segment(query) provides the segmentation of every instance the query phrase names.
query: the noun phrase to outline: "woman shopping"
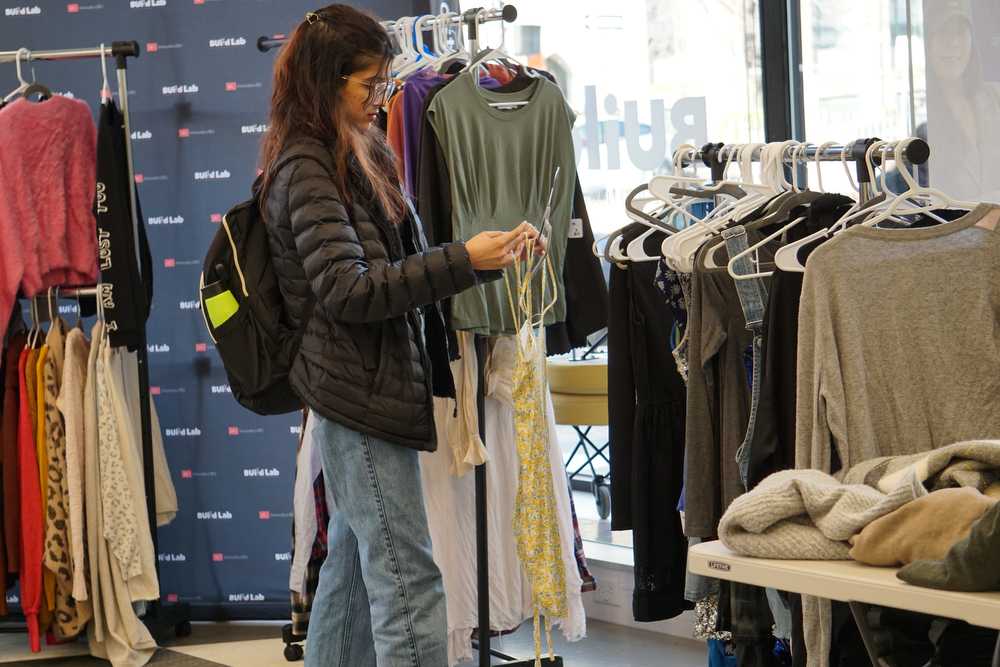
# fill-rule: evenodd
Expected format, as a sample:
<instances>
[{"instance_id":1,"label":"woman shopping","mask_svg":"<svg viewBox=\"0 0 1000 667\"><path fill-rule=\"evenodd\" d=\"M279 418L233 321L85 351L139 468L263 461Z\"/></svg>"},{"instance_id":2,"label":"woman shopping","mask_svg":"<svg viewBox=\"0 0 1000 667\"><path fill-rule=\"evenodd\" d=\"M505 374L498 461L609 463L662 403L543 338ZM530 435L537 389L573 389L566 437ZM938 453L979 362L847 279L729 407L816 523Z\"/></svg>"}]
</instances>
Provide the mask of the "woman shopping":
<instances>
[{"instance_id":1,"label":"woman shopping","mask_svg":"<svg viewBox=\"0 0 1000 667\"><path fill-rule=\"evenodd\" d=\"M290 378L294 390L315 415L324 476L337 504L329 526L329 554L322 569L309 623L307 666L443 667L447 662L445 602L440 572L434 562L421 487L418 453L436 448L432 396L453 393L444 320L436 304L484 281L497 278L531 246L543 250L537 230L527 222L508 232L483 232L468 240L427 248L420 225L402 192L385 136L372 123L394 87L388 72L393 52L387 33L375 19L348 6L332 5L309 13L293 33L276 61L269 130L263 146L260 201L289 324L305 332Z\"/></svg>"}]
</instances>

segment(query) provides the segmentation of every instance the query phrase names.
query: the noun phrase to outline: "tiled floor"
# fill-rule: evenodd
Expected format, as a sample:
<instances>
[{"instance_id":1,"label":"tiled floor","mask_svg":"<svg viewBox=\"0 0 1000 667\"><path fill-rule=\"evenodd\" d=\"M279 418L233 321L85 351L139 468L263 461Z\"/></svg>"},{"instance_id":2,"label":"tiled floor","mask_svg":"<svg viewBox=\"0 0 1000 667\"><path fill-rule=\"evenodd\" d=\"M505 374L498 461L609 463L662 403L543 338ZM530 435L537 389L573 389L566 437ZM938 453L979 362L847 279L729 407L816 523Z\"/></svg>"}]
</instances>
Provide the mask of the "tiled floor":
<instances>
[{"instance_id":1,"label":"tiled floor","mask_svg":"<svg viewBox=\"0 0 1000 667\"><path fill-rule=\"evenodd\" d=\"M567 667L700 667L706 664L704 644L591 620L587 639L569 645L556 635L556 649ZM195 624L192 636L170 645L169 651L162 651L152 663L158 667L213 667L220 665L235 667L288 667L284 658L280 623L262 623ZM85 643L56 647L46 647L40 655L32 656L25 649L25 636L21 634L0 634L0 664L30 667L90 667L107 663L87 657ZM530 658L533 654L532 630L529 622L518 633L504 638L497 648L511 655ZM471 662L460 667L474 667Z\"/></svg>"}]
</instances>

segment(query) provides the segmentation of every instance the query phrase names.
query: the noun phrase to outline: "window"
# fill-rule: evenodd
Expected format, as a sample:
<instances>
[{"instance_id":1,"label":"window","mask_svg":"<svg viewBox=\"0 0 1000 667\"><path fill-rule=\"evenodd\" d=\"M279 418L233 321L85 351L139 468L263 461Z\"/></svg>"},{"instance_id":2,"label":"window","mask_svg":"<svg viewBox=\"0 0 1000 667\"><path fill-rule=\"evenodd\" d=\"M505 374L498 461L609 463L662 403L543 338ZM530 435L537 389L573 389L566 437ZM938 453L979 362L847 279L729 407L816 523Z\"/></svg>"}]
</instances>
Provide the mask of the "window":
<instances>
[{"instance_id":1,"label":"window","mask_svg":"<svg viewBox=\"0 0 1000 667\"><path fill-rule=\"evenodd\" d=\"M517 22L508 28L507 45L515 58L554 73L578 119L574 131L579 173L595 232L608 233L624 224L623 205L628 193L653 174L670 171L672 151L683 142L701 146L708 141L758 141L763 139L757 0L622 0L611 4L603 0L584 0L570 4L548 0L519 0ZM493 26L487 39L499 39Z\"/></svg>"},{"instance_id":2,"label":"window","mask_svg":"<svg viewBox=\"0 0 1000 667\"><path fill-rule=\"evenodd\" d=\"M874 0L865 3L852 0L801 0L802 60L806 136L813 142L832 140L843 142L874 135L887 140L917 135L927 139L932 149L928 177L924 171L921 179L959 199L1000 201L1000 175L991 148L1000 144L1000 75L1000 6L993 0ZM846 177L841 170L829 170L833 177L829 187L847 191Z\"/></svg>"},{"instance_id":3,"label":"window","mask_svg":"<svg viewBox=\"0 0 1000 667\"><path fill-rule=\"evenodd\" d=\"M710 141L740 142L763 141L763 110L760 62L758 0L618 0L582 0L572 3L547 0L517 0L518 20L506 29L505 48L523 64L543 68L555 76L577 118L574 133L578 170L595 234L605 235L627 223L623 205L629 192L655 174L671 171L673 149L684 143L700 146ZM593 497L578 483L576 503L583 538L631 547L630 532L611 533L607 521L599 521ZM584 464L586 456L578 449L569 465L570 472L584 467L583 479L609 470L600 458L594 460L594 471ZM560 439L566 458L573 454L580 436L568 426L560 428ZM582 429L597 448L607 442L607 428ZM497 44L501 40L497 24L484 26L484 43Z\"/></svg>"}]
</instances>

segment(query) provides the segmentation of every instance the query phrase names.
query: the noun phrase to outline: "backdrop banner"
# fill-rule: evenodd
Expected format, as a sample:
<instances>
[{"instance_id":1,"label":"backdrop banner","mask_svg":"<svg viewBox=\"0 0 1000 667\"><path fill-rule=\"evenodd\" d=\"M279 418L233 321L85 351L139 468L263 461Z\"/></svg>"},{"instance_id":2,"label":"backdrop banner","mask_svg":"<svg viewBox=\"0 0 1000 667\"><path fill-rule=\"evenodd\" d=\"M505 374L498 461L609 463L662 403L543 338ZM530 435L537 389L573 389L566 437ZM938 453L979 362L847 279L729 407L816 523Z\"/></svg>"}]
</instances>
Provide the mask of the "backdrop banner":
<instances>
[{"instance_id":1,"label":"backdrop banner","mask_svg":"<svg viewBox=\"0 0 1000 667\"><path fill-rule=\"evenodd\" d=\"M0 50L85 48L115 41L138 40L141 56L127 64L136 180L155 265L153 310L147 326L152 389L181 510L172 524L159 530L161 589L164 599L191 603L195 619L288 618L295 453L299 429L299 416L261 418L241 408L233 398L200 312L198 280L203 257L226 209L249 196L271 95L271 71L277 50L263 55L256 46L258 36L288 33L307 12L325 4L319 0L0 0ZM102 78L100 60L31 63L24 71L57 93L85 101L97 112ZM420 3L409 0L371 0L357 3L386 19L412 14ZM15 67L0 64L1 94L16 88ZM117 92L113 59L106 64L111 87Z\"/></svg>"}]
</instances>

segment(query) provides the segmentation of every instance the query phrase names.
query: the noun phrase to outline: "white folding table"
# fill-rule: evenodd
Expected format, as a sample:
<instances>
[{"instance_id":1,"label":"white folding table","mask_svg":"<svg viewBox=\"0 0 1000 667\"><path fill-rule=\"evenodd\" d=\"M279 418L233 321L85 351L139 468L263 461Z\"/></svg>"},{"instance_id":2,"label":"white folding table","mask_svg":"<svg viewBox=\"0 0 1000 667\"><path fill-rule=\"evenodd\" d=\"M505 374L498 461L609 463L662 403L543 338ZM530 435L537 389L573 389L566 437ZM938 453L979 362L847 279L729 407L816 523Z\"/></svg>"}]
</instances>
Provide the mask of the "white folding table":
<instances>
[{"instance_id":1,"label":"white folding table","mask_svg":"<svg viewBox=\"0 0 1000 667\"><path fill-rule=\"evenodd\" d=\"M959 593L913 586L899 580L895 575L897 569L866 566L853 561L814 561L757 559L738 555L728 549L720 542L714 541L691 546L688 556L688 568L693 573L716 578L849 603L874 667L883 666L874 643L871 629L867 621L867 609L870 604L966 621L973 625L1000 630L1000 593ZM992 666L1000 667L1000 638L998 640ZM983 567L1000 567L1000 563L984 563Z\"/></svg>"}]
</instances>

